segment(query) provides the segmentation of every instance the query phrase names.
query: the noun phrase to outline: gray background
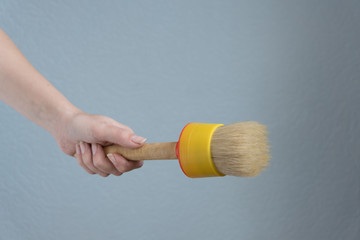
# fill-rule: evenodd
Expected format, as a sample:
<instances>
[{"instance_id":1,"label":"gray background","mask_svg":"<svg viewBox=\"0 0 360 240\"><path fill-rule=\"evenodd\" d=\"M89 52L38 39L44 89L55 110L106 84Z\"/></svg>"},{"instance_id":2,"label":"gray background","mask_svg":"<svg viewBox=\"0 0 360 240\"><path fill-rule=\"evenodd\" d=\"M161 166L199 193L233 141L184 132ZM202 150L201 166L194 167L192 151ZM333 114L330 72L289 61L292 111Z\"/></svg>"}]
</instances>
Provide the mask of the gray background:
<instances>
[{"instance_id":1,"label":"gray background","mask_svg":"<svg viewBox=\"0 0 360 240\"><path fill-rule=\"evenodd\" d=\"M36 1L0 0L0 25L9 35L38 70L78 107L85 111L109 116L133 128L135 132L148 138L148 142L175 141L184 125L190 122L230 123L238 121L255 120L267 125L272 149L271 164L262 175L250 179L230 177L199 179L190 179L183 175L176 161L147 161L142 169L117 177L104 178L89 175L77 165L76 161L62 153L48 133L0 102L0 239L193 239L360 239L360 123L360 1L352 1L264 1Z\"/></svg>"}]
</instances>

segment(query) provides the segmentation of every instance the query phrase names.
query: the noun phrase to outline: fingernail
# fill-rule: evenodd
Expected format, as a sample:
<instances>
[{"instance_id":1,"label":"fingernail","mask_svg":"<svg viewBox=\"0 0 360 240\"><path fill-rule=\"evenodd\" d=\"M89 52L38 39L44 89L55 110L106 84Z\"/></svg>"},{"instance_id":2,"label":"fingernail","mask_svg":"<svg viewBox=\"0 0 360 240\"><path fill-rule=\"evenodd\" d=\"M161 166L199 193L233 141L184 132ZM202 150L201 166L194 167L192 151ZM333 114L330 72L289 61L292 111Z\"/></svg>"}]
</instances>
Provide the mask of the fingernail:
<instances>
[{"instance_id":1,"label":"fingernail","mask_svg":"<svg viewBox=\"0 0 360 240\"><path fill-rule=\"evenodd\" d=\"M82 155L83 154L85 153L85 144L82 142L80 142L80 147Z\"/></svg>"},{"instance_id":2,"label":"fingernail","mask_svg":"<svg viewBox=\"0 0 360 240\"><path fill-rule=\"evenodd\" d=\"M140 136L134 135L131 137L131 140L135 143L140 144L144 143L147 139Z\"/></svg>"},{"instance_id":3,"label":"fingernail","mask_svg":"<svg viewBox=\"0 0 360 240\"><path fill-rule=\"evenodd\" d=\"M115 165L115 161L116 161L114 156L112 156L114 155L110 153L108 154L107 155L107 156L111 162Z\"/></svg>"},{"instance_id":4,"label":"fingernail","mask_svg":"<svg viewBox=\"0 0 360 240\"><path fill-rule=\"evenodd\" d=\"M92 150L92 154L95 155L97 150L97 144L93 143L92 144L91 146Z\"/></svg>"},{"instance_id":5,"label":"fingernail","mask_svg":"<svg viewBox=\"0 0 360 240\"><path fill-rule=\"evenodd\" d=\"M80 153L79 144L76 144L76 155L80 155Z\"/></svg>"}]
</instances>

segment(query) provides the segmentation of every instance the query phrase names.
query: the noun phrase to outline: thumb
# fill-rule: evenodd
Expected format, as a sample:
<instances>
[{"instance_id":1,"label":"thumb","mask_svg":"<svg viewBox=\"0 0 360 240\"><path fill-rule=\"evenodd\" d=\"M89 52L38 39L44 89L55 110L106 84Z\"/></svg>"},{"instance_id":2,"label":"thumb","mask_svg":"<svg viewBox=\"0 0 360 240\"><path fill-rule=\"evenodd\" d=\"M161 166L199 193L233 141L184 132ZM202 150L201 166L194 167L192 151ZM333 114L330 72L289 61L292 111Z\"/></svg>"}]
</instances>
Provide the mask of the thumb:
<instances>
[{"instance_id":1,"label":"thumb","mask_svg":"<svg viewBox=\"0 0 360 240\"><path fill-rule=\"evenodd\" d=\"M103 141L105 141L120 145L124 147L131 148L136 148L141 146L145 143L146 139L146 138L137 135L133 133L131 129L123 128L115 126L110 126L108 127L107 127L103 134L104 138Z\"/></svg>"}]
</instances>

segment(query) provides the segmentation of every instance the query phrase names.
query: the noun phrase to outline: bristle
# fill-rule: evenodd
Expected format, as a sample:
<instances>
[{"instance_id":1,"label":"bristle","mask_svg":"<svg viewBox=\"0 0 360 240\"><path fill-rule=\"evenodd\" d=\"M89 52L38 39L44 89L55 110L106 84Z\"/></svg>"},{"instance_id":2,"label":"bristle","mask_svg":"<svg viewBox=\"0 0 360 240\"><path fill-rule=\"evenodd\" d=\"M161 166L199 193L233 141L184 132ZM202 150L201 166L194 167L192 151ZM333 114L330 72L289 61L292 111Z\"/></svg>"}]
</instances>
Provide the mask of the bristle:
<instances>
[{"instance_id":1,"label":"bristle","mask_svg":"<svg viewBox=\"0 0 360 240\"><path fill-rule=\"evenodd\" d=\"M219 171L225 175L242 176L246 176L246 177L258 175L268 164L270 157L269 152L269 148L267 140L267 132L265 126L262 125L256 122L241 122L227 125L217 128L213 135L211 142L211 152L214 164Z\"/></svg>"}]
</instances>

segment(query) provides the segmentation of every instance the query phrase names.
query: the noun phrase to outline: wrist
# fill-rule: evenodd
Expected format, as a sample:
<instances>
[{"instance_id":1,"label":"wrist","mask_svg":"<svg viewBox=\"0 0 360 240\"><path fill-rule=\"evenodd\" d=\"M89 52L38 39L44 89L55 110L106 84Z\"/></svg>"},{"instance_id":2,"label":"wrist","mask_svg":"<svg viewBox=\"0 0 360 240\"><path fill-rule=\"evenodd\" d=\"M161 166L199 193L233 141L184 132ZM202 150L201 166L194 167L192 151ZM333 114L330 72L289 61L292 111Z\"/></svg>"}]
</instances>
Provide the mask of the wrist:
<instances>
[{"instance_id":1,"label":"wrist","mask_svg":"<svg viewBox=\"0 0 360 240\"><path fill-rule=\"evenodd\" d=\"M56 114L54 114L55 119L54 120L46 129L56 138L60 137L65 133L73 119L79 114L83 113L83 111L82 111L70 103L65 107L60 107L56 109Z\"/></svg>"}]
</instances>

